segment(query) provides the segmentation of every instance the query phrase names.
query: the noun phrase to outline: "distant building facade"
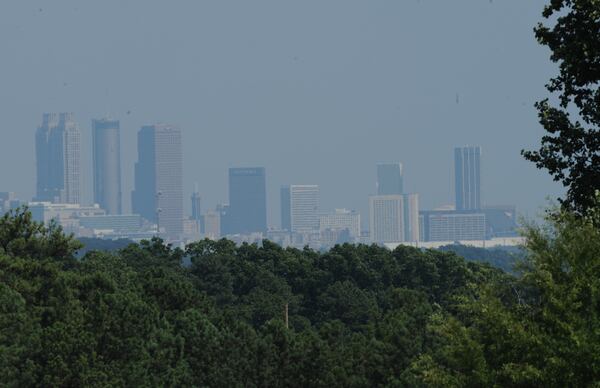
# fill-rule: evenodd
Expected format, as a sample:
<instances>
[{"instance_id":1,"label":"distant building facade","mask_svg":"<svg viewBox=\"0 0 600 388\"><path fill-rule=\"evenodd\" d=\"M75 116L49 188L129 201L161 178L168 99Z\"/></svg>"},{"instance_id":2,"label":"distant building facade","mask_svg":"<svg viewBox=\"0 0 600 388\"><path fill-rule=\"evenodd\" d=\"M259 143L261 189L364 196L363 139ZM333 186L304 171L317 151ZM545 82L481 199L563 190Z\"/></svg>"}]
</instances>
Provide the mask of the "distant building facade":
<instances>
[{"instance_id":1,"label":"distant building facade","mask_svg":"<svg viewBox=\"0 0 600 388\"><path fill-rule=\"evenodd\" d=\"M378 195L369 197L370 223L370 231L371 241L375 243L400 242L404 241L404 230L403 226L404 210L403 198L402 195Z\"/></svg>"},{"instance_id":2,"label":"distant building facade","mask_svg":"<svg viewBox=\"0 0 600 388\"><path fill-rule=\"evenodd\" d=\"M484 212L432 210L430 211L424 211L420 212L423 225L422 232L424 241L432 242L439 241L461 241L486 240L486 216Z\"/></svg>"},{"instance_id":3,"label":"distant building facade","mask_svg":"<svg viewBox=\"0 0 600 388\"><path fill-rule=\"evenodd\" d=\"M52 221L57 222L64 229L66 233L73 233L80 236L80 217L105 216L106 212L97 205L91 206L83 206L79 204L42 202L30 202L28 206L34 220L48 225Z\"/></svg>"},{"instance_id":4,"label":"distant building facade","mask_svg":"<svg viewBox=\"0 0 600 388\"><path fill-rule=\"evenodd\" d=\"M17 208L21 206L21 201L19 200L14 192L0 192L0 216L9 211Z\"/></svg>"},{"instance_id":5,"label":"distant building facade","mask_svg":"<svg viewBox=\"0 0 600 388\"><path fill-rule=\"evenodd\" d=\"M348 236L352 239L358 239L360 236L360 230L361 222L360 215L358 212L345 209L337 209L332 213L324 214L319 217L319 229L322 234L328 231L339 231L348 230Z\"/></svg>"},{"instance_id":6,"label":"distant building facade","mask_svg":"<svg viewBox=\"0 0 600 388\"><path fill-rule=\"evenodd\" d=\"M165 232L166 236L172 239L179 239L183 233L183 199L182 154L181 132L178 128L168 125L151 125L142 127L138 134L138 160L135 166L135 188L132 194L132 202L133 212L141 215L147 220L158 223Z\"/></svg>"},{"instance_id":7,"label":"distant building facade","mask_svg":"<svg viewBox=\"0 0 600 388\"><path fill-rule=\"evenodd\" d=\"M191 217L192 219L197 221L201 221L202 218L201 199L200 193L196 191L196 192L192 193L191 200L191 213L192 213Z\"/></svg>"},{"instance_id":8,"label":"distant building facade","mask_svg":"<svg viewBox=\"0 0 600 388\"><path fill-rule=\"evenodd\" d=\"M281 226L281 230L291 232L291 202L290 185L286 186L282 186L280 190L280 202Z\"/></svg>"},{"instance_id":9,"label":"distant building facade","mask_svg":"<svg viewBox=\"0 0 600 388\"><path fill-rule=\"evenodd\" d=\"M481 147L475 146L455 147L454 154L455 178L455 192L456 210L460 211L465 210L477 210L481 209Z\"/></svg>"},{"instance_id":10,"label":"distant building facade","mask_svg":"<svg viewBox=\"0 0 600 388\"><path fill-rule=\"evenodd\" d=\"M206 238L215 240L221 238L221 219L219 211L209 211L203 215L203 228L202 232Z\"/></svg>"},{"instance_id":11,"label":"distant building facade","mask_svg":"<svg viewBox=\"0 0 600 388\"><path fill-rule=\"evenodd\" d=\"M289 188L290 229L292 233L299 233L315 231L319 231L319 218L320 194L318 185L290 185Z\"/></svg>"},{"instance_id":12,"label":"distant building facade","mask_svg":"<svg viewBox=\"0 0 600 388\"><path fill-rule=\"evenodd\" d=\"M230 235L239 234L266 233L267 229L266 184L266 176L264 167L256 167L252 168L229 168L229 206L226 213L225 232Z\"/></svg>"},{"instance_id":13,"label":"distant building facade","mask_svg":"<svg viewBox=\"0 0 600 388\"><path fill-rule=\"evenodd\" d=\"M35 135L36 145L36 170L37 174L36 191L36 201L48 201L56 203L81 203L81 136L80 131L73 118L72 113L62 113L58 115L53 113L45 113L42 123L38 128Z\"/></svg>"},{"instance_id":14,"label":"distant building facade","mask_svg":"<svg viewBox=\"0 0 600 388\"><path fill-rule=\"evenodd\" d=\"M403 172L401 163L379 163L377 166L377 195L398 195L403 194Z\"/></svg>"},{"instance_id":15,"label":"distant building facade","mask_svg":"<svg viewBox=\"0 0 600 388\"><path fill-rule=\"evenodd\" d=\"M121 169L120 142L120 124L118 120L101 119L92 121L93 163L94 201L110 215L117 215L122 213Z\"/></svg>"},{"instance_id":16,"label":"distant building facade","mask_svg":"<svg viewBox=\"0 0 600 388\"><path fill-rule=\"evenodd\" d=\"M420 241L419 211L419 195L414 193L403 195L403 216L404 242L413 242Z\"/></svg>"},{"instance_id":17,"label":"distant building facade","mask_svg":"<svg viewBox=\"0 0 600 388\"><path fill-rule=\"evenodd\" d=\"M383 195L371 196L369 200L371 242L376 243L406 242L415 241L419 241L420 237L419 214L419 202L417 194L406 194L404 195Z\"/></svg>"}]
</instances>

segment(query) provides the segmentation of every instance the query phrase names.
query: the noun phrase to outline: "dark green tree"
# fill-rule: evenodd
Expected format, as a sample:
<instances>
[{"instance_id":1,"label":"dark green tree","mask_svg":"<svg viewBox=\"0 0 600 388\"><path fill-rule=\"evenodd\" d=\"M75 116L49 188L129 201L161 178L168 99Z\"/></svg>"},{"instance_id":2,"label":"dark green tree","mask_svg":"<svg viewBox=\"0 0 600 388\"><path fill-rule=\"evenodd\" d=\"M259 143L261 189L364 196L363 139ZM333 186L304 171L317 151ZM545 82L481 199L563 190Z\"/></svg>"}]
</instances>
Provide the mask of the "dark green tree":
<instances>
[{"instance_id":1,"label":"dark green tree","mask_svg":"<svg viewBox=\"0 0 600 388\"><path fill-rule=\"evenodd\" d=\"M536 151L522 151L525 158L535 163L538 168L547 170L553 177L555 181L560 181L567 189L566 197L560 201L564 206L582 215L593 203L595 191L600 189L600 18L600 3L595 0L553 0L544 8L543 15L551 25L541 23L534 29L538 42L551 50L551 60L559 65L559 74L546 85L548 91L558 98L558 105L553 104L548 98L536 103L540 121L547 133L541 140L541 147Z\"/></svg>"}]
</instances>

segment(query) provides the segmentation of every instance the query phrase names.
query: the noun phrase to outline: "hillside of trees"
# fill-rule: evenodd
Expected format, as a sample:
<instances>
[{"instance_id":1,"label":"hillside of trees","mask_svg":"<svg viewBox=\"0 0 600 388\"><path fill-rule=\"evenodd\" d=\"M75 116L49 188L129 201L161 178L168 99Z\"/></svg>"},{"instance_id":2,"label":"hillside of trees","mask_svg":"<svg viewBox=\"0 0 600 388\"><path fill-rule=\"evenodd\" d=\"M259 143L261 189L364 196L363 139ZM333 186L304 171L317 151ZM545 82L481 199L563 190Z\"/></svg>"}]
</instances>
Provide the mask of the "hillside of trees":
<instances>
[{"instance_id":1,"label":"hillside of trees","mask_svg":"<svg viewBox=\"0 0 600 388\"><path fill-rule=\"evenodd\" d=\"M352 387L385 386L583 386L600 381L600 276L600 233L594 223L567 215L551 220L550 226L529 229L526 262L518 278L487 265L466 261L453 253L404 247L392 251L376 246L340 245L323 254L311 250L284 249L267 241L261 245L236 245L228 240L197 242L185 249L173 249L158 239L128 246L114 253L90 251L81 259L74 258L81 244L55 226L47 228L32 221L29 213L22 209L0 219L0 380L3 386L209 386L213 387L334 386ZM192 261L190 268L181 265L184 256Z\"/></svg>"}]
</instances>

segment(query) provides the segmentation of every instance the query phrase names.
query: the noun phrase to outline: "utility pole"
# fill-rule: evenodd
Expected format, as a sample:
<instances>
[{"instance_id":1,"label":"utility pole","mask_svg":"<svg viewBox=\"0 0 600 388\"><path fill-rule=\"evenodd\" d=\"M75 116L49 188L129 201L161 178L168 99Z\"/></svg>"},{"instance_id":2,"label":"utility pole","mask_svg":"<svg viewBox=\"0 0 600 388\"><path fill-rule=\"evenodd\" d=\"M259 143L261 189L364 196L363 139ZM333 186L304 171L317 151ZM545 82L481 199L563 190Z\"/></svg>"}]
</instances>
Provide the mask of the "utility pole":
<instances>
[{"instance_id":1,"label":"utility pole","mask_svg":"<svg viewBox=\"0 0 600 388\"><path fill-rule=\"evenodd\" d=\"M289 306L287 302L284 307L284 317L286 328L289 328Z\"/></svg>"}]
</instances>

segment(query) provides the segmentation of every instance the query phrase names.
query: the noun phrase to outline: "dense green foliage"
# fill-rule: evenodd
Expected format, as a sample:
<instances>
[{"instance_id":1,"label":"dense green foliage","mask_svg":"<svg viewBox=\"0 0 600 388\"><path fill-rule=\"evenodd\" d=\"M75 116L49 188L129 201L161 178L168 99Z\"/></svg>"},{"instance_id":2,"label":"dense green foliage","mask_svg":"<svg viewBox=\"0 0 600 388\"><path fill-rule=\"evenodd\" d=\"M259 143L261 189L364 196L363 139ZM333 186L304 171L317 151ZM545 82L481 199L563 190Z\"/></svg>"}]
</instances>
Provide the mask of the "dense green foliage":
<instances>
[{"instance_id":1,"label":"dense green foliage","mask_svg":"<svg viewBox=\"0 0 600 388\"><path fill-rule=\"evenodd\" d=\"M446 252L453 252L468 261L472 261L482 263L487 263L508 273L514 274L517 268L519 261L523 258L524 252L520 247L506 247L482 248L458 244L453 244L440 247L439 250Z\"/></svg>"},{"instance_id":2,"label":"dense green foliage","mask_svg":"<svg viewBox=\"0 0 600 388\"><path fill-rule=\"evenodd\" d=\"M535 104L538 110L540 121L547 133L543 138L539 150L523 152L525 157L550 173L556 181L560 181L568 189L566 198L561 202L568 208L584 214L593 203L595 192L600 189L600 2L596 0L552 0L545 8L543 14L550 25L540 24L535 29L537 41L551 50L551 59L559 65L560 70L558 76L550 80L547 86L548 91L558 98L557 106L547 99Z\"/></svg>"},{"instance_id":3,"label":"dense green foliage","mask_svg":"<svg viewBox=\"0 0 600 388\"><path fill-rule=\"evenodd\" d=\"M308 250L284 249L265 240L262 246L244 245L237 247L229 240L197 242L182 250L166 246L159 240L133 244L116 253L89 252L79 261L74 256L80 245L54 227L48 229L31 221L29 213L20 211L0 219L0 378L3 386L296 386L583 386L600 380L599 275L600 233L593 223L565 216L547 230L529 228L529 260L522 276L515 278L489 266L465 261L453 253L400 247L392 252L376 246L340 245L323 254ZM289 305L289 328L284 323L284 305ZM185 256L192 260L189 268L180 265Z\"/></svg>"},{"instance_id":4,"label":"dense green foliage","mask_svg":"<svg viewBox=\"0 0 600 388\"><path fill-rule=\"evenodd\" d=\"M120 239L114 240L108 239L96 238L82 237L77 240L82 244L82 248L77 251L78 257L83 257L87 252L94 251L115 252L120 250L124 248L133 243L133 241L128 239Z\"/></svg>"}]
</instances>

